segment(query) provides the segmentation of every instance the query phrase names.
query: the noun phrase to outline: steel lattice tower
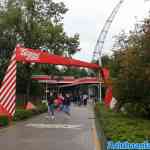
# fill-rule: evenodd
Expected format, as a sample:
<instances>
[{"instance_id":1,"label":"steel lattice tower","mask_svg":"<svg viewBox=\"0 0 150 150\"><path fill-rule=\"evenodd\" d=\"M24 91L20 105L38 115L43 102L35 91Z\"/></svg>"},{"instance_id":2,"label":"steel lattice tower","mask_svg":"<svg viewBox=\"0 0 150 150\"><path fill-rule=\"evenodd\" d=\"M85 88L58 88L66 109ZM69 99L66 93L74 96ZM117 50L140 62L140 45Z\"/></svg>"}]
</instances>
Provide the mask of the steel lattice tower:
<instances>
[{"instance_id":1,"label":"steel lattice tower","mask_svg":"<svg viewBox=\"0 0 150 150\"><path fill-rule=\"evenodd\" d=\"M105 40L111 25L116 15L119 10L121 5L124 1L125 0L120 0L119 2L115 7L108 18L107 19L102 29L98 38L94 49L93 56L92 60L99 60L99 64L102 65L101 60L102 52Z\"/></svg>"}]
</instances>

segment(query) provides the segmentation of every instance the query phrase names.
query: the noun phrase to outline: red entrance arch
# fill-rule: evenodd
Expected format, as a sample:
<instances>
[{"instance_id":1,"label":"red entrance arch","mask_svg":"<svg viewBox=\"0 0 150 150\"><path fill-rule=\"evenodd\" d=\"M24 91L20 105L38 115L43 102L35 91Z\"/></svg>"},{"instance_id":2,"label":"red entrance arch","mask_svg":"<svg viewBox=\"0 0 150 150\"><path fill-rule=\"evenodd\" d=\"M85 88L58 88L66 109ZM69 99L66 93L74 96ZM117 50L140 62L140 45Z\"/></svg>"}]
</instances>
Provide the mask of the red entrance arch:
<instances>
[{"instance_id":1,"label":"red entrance arch","mask_svg":"<svg viewBox=\"0 0 150 150\"><path fill-rule=\"evenodd\" d=\"M94 69L100 69L100 66L97 64L86 62L74 59L61 56L53 55L41 50L36 49L26 48L18 46L16 46L16 47L11 58L10 63L7 69L6 74L2 82L2 84L0 88L0 113L2 112L6 114L11 117L14 115L16 106L16 68L17 62L36 63L50 64L61 65L71 66L80 67L84 67Z\"/></svg>"}]
</instances>

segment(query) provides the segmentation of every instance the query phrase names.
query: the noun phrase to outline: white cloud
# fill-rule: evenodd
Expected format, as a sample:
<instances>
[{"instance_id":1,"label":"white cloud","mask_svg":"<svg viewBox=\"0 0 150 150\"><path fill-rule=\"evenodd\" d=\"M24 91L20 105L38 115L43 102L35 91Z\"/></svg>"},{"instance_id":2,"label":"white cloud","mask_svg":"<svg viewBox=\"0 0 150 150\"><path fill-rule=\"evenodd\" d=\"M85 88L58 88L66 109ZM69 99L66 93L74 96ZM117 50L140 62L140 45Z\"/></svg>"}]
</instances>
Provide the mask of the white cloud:
<instances>
[{"instance_id":1,"label":"white cloud","mask_svg":"<svg viewBox=\"0 0 150 150\"><path fill-rule=\"evenodd\" d=\"M108 17L115 6L119 1L120 0L54 0L58 2L63 1L69 9L69 10L65 16L64 21L64 27L66 32L70 35L74 34L75 33L79 33L80 35L80 46L83 50L74 56L79 59L85 60L89 60L92 58L92 54L96 41L105 22L107 18ZM142 18L147 16L150 9L150 2L145 2L144 4L144 0L125 0L120 9L109 31L104 47L104 52L110 53L109 49L111 49L113 44L113 36L116 35L123 29L127 31L132 29L134 24L136 21L135 16L137 16L138 20L141 20Z\"/></svg>"}]
</instances>

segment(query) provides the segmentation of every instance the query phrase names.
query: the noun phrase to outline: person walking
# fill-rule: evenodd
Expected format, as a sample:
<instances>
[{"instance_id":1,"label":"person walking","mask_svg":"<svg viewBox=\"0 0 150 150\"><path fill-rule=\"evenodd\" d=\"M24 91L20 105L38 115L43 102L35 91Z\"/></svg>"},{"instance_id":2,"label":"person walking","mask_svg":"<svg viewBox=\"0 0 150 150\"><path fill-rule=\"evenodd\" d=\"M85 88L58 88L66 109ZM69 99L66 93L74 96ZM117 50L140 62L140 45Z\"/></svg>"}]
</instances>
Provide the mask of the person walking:
<instances>
[{"instance_id":1,"label":"person walking","mask_svg":"<svg viewBox=\"0 0 150 150\"><path fill-rule=\"evenodd\" d=\"M57 99L54 100L56 101L54 101L56 109L58 112L62 110L64 97L63 97L61 93L57 95Z\"/></svg>"},{"instance_id":2,"label":"person walking","mask_svg":"<svg viewBox=\"0 0 150 150\"><path fill-rule=\"evenodd\" d=\"M70 113L70 109L71 99L70 95L67 93L64 97L63 106L63 110L68 116L72 115Z\"/></svg>"},{"instance_id":3,"label":"person walking","mask_svg":"<svg viewBox=\"0 0 150 150\"><path fill-rule=\"evenodd\" d=\"M77 102L78 106L81 106L81 100L82 96L81 98L81 93L78 93L77 98Z\"/></svg>"},{"instance_id":4,"label":"person walking","mask_svg":"<svg viewBox=\"0 0 150 150\"><path fill-rule=\"evenodd\" d=\"M86 106L87 105L88 97L88 96L85 92L83 95L83 105Z\"/></svg>"},{"instance_id":5,"label":"person walking","mask_svg":"<svg viewBox=\"0 0 150 150\"><path fill-rule=\"evenodd\" d=\"M52 120L56 119L55 118L54 113L54 103L55 97L53 93L51 91L48 97L48 113Z\"/></svg>"}]
</instances>

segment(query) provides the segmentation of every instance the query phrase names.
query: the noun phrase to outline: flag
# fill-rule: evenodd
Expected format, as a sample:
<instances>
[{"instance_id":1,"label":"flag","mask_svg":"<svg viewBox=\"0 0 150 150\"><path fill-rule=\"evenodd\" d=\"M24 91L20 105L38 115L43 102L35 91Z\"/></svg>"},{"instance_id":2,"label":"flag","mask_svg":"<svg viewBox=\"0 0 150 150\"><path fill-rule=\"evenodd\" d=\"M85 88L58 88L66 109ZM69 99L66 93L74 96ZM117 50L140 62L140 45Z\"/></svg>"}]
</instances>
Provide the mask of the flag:
<instances>
[{"instance_id":1,"label":"flag","mask_svg":"<svg viewBox=\"0 0 150 150\"><path fill-rule=\"evenodd\" d=\"M109 74L109 69L105 68L102 68L102 75L104 79L105 80L109 79L110 73Z\"/></svg>"},{"instance_id":2,"label":"flag","mask_svg":"<svg viewBox=\"0 0 150 150\"><path fill-rule=\"evenodd\" d=\"M112 87L110 85L106 90L105 96L104 100L105 106L109 108L112 100Z\"/></svg>"}]
</instances>

